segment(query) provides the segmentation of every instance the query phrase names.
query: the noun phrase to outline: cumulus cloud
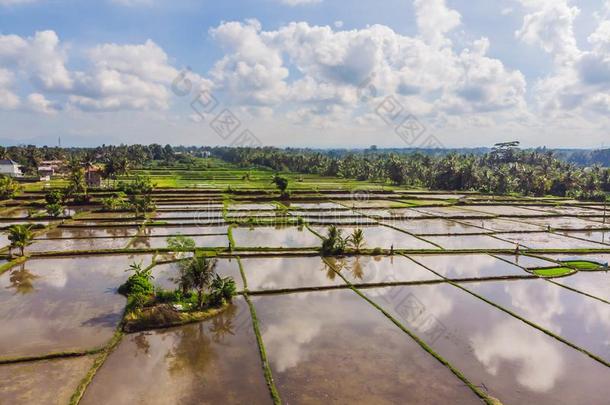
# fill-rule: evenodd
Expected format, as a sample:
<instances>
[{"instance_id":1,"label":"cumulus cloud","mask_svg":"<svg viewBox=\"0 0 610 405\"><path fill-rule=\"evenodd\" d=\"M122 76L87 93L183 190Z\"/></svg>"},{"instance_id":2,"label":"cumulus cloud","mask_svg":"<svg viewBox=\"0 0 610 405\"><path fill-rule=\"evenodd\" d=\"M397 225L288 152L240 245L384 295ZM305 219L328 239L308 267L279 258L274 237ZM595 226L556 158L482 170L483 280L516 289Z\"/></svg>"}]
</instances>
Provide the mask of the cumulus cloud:
<instances>
[{"instance_id":1,"label":"cumulus cloud","mask_svg":"<svg viewBox=\"0 0 610 405\"><path fill-rule=\"evenodd\" d=\"M516 32L516 36L525 42L532 45L538 45L551 54L560 62L565 63L572 61L579 56L579 52L573 30L573 24L580 11L578 7L570 6L568 0L519 0L529 12L524 16L522 28Z\"/></svg>"},{"instance_id":2,"label":"cumulus cloud","mask_svg":"<svg viewBox=\"0 0 610 405\"><path fill-rule=\"evenodd\" d=\"M0 68L0 109L10 110L16 108L20 103L19 97L11 91L11 87L13 83L14 77L13 73L8 70Z\"/></svg>"},{"instance_id":3,"label":"cumulus cloud","mask_svg":"<svg viewBox=\"0 0 610 405\"><path fill-rule=\"evenodd\" d=\"M178 74L177 70L168 63L168 58L165 52L152 41L148 40L142 45L128 45L106 44L95 47L87 53L92 67L88 72L75 72L75 85L70 100L72 104L86 110L152 109L163 109L168 107L171 95L168 86Z\"/></svg>"},{"instance_id":4,"label":"cumulus cloud","mask_svg":"<svg viewBox=\"0 0 610 405\"><path fill-rule=\"evenodd\" d=\"M312 26L305 22L291 23L272 31L264 31L258 21L226 22L211 30L211 36L225 50L225 56L215 64L210 73L210 78L215 88L236 102L248 105L280 105L291 112L285 115L299 123L321 121L315 117L323 116L329 121L353 119L359 107L358 88L367 81L376 88L379 101L391 94L401 98L418 112L444 114L485 113L512 109L519 110L525 109L526 81L520 72L506 68L500 60L488 57L489 40L484 38L474 41L471 47L458 53L450 48L444 34L459 24L460 16L452 10L446 10L443 18L429 25L422 22L420 36L416 37L404 36L383 25L376 25L361 29L345 31L326 26ZM420 19L433 12L422 2ZM431 2L440 10L446 7L444 2Z\"/></svg>"},{"instance_id":5,"label":"cumulus cloud","mask_svg":"<svg viewBox=\"0 0 610 405\"><path fill-rule=\"evenodd\" d=\"M553 57L555 65L551 74L539 80L534 87L538 107L550 117L584 117L598 114L607 115L610 111L610 2L606 2L601 11L596 14L598 25L588 38L591 50L579 50L574 33L574 20L579 13L579 8L570 5L568 0L555 1L535 0L520 0L530 13L525 16L522 29L516 35L527 43L539 46Z\"/></svg>"},{"instance_id":6,"label":"cumulus cloud","mask_svg":"<svg viewBox=\"0 0 610 405\"><path fill-rule=\"evenodd\" d=\"M62 109L59 103L54 102L47 100L45 96L39 93L31 93L27 98L27 106L31 111L39 113L48 114L53 114Z\"/></svg>"},{"instance_id":7,"label":"cumulus cloud","mask_svg":"<svg viewBox=\"0 0 610 405\"><path fill-rule=\"evenodd\" d=\"M64 99L65 107L91 111L144 110L168 108L172 95L170 89L171 82L179 75L178 70L170 64L167 54L151 40L136 45L102 44L94 47L85 52L85 70L70 70L67 66L67 49L61 45L58 37L54 31L42 31L26 38L15 35L0 35L0 85L1 92L0 109L15 109L19 104L19 97L10 91L10 86L15 80L15 76L25 79L37 90L28 96L24 107L30 110L45 113L52 113L62 109L58 101L48 101L48 95L55 95ZM191 78L195 86L202 87L206 82L199 76L192 73Z\"/></svg>"},{"instance_id":8,"label":"cumulus cloud","mask_svg":"<svg viewBox=\"0 0 610 405\"><path fill-rule=\"evenodd\" d=\"M66 53L59 45L59 39L54 31L39 31L33 37L23 38L16 35L0 35L0 64L14 69L28 75L31 81L41 89L49 91L62 91L69 90L72 85L72 80L65 64Z\"/></svg>"},{"instance_id":9,"label":"cumulus cloud","mask_svg":"<svg viewBox=\"0 0 610 405\"><path fill-rule=\"evenodd\" d=\"M457 27L461 21L461 15L455 10L449 9L444 0L414 0L414 4L416 16L417 25L421 36L429 43L436 46L449 43L444 35Z\"/></svg>"}]
</instances>

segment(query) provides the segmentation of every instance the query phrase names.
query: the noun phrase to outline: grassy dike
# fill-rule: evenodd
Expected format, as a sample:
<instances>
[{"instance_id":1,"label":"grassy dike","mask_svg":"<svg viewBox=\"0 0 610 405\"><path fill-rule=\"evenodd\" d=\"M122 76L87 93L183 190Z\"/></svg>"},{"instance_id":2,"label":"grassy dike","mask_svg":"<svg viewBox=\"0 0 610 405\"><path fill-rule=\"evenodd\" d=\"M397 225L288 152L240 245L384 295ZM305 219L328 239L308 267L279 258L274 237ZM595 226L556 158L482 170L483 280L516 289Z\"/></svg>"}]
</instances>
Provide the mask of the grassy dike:
<instances>
[{"instance_id":1,"label":"grassy dike","mask_svg":"<svg viewBox=\"0 0 610 405\"><path fill-rule=\"evenodd\" d=\"M272 398L274 404L278 405L282 403L280 396L275 385L270 365L267 356L261 333L260 334L259 324L255 308L248 295L247 292L243 295L250 309L250 311L254 333L256 337L261 358L264 376Z\"/></svg>"},{"instance_id":2,"label":"grassy dike","mask_svg":"<svg viewBox=\"0 0 610 405\"><path fill-rule=\"evenodd\" d=\"M80 382L71 397L68 405L77 405L81 400L87 388L95 376L97 372L104 363L110 354L111 354L121 341L124 334L122 331L123 326L121 322L118 326L112 339L99 353L90 369Z\"/></svg>"},{"instance_id":3,"label":"grassy dike","mask_svg":"<svg viewBox=\"0 0 610 405\"><path fill-rule=\"evenodd\" d=\"M447 281L447 283L452 285L481 300L486 303L508 314L530 326L539 330L549 336L584 354L607 367L610 367L610 362L609 362L564 338L541 326L519 315L508 309L503 307L484 297L443 276L437 272L412 258L409 257L410 260L432 272Z\"/></svg>"},{"instance_id":4,"label":"grassy dike","mask_svg":"<svg viewBox=\"0 0 610 405\"><path fill-rule=\"evenodd\" d=\"M374 301L368 297L346 279L332 264L325 260L330 267L336 272L353 291L379 311L410 337L421 347L447 368L466 385L480 398L488 405L501 405L501 403L498 399L491 397L475 385L455 367L433 349L428 344L389 313Z\"/></svg>"}]
</instances>

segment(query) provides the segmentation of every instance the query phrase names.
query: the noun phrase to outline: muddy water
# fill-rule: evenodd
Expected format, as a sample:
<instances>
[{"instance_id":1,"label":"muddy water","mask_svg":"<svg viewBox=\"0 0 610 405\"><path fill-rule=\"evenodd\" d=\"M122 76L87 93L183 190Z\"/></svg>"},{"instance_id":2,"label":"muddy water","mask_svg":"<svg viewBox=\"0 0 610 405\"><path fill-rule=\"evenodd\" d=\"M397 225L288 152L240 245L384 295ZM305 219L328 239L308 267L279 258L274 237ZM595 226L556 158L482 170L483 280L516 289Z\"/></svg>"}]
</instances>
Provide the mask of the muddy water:
<instances>
[{"instance_id":1,"label":"muddy water","mask_svg":"<svg viewBox=\"0 0 610 405\"><path fill-rule=\"evenodd\" d=\"M31 252L48 252L71 251L86 251L93 250L116 249L121 249L126 248L132 238L91 238L89 239L44 239L36 241L26 249Z\"/></svg>"},{"instance_id":2,"label":"muddy water","mask_svg":"<svg viewBox=\"0 0 610 405\"><path fill-rule=\"evenodd\" d=\"M487 229L496 232L526 231L542 231L545 229L541 226L523 222L516 219L511 219L493 218L491 219L464 219L459 221L467 224Z\"/></svg>"},{"instance_id":3,"label":"muddy water","mask_svg":"<svg viewBox=\"0 0 610 405\"><path fill-rule=\"evenodd\" d=\"M0 331L0 357L32 356L62 351L90 349L106 343L111 337L121 317L125 301L124 297L116 293L116 289L130 275L124 271L134 261L144 260L145 265L151 262L147 257L132 257L126 256L97 256L73 258L35 259L15 267L0 276L0 317L2 324Z\"/></svg>"},{"instance_id":4,"label":"muddy water","mask_svg":"<svg viewBox=\"0 0 610 405\"><path fill-rule=\"evenodd\" d=\"M463 254L455 255L410 255L414 260L435 271L445 277L452 279L482 278L489 277L516 276L524 276L529 275L523 269L487 254Z\"/></svg>"},{"instance_id":5,"label":"muddy water","mask_svg":"<svg viewBox=\"0 0 610 405\"><path fill-rule=\"evenodd\" d=\"M350 290L333 291L254 297L253 301L260 321L261 332L277 388L283 401L290 404L350 403L373 404L410 403L425 404L475 404L481 402L451 372L432 357L379 312Z\"/></svg>"},{"instance_id":6,"label":"muddy water","mask_svg":"<svg viewBox=\"0 0 610 405\"><path fill-rule=\"evenodd\" d=\"M423 267L415 263L411 260L403 256L352 256L354 257L334 258L328 258L329 262L350 282L356 284L423 281L436 280L441 280L441 278Z\"/></svg>"},{"instance_id":7,"label":"muddy water","mask_svg":"<svg viewBox=\"0 0 610 405\"><path fill-rule=\"evenodd\" d=\"M540 259L540 258L522 255L503 255L495 254L494 256L513 263L518 266L529 269L539 267L545 267L554 266L556 263L546 260Z\"/></svg>"},{"instance_id":8,"label":"muddy water","mask_svg":"<svg viewBox=\"0 0 610 405\"><path fill-rule=\"evenodd\" d=\"M514 243L507 242L485 235L461 235L457 236L427 236L424 238L441 246L446 249L510 249L515 247Z\"/></svg>"},{"instance_id":9,"label":"muddy water","mask_svg":"<svg viewBox=\"0 0 610 405\"><path fill-rule=\"evenodd\" d=\"M594 229L603 228L603 223L594 221L581 218L571 217L553 217L551 218L528 218L523 221L530 223L540 225L546 228L549 226L554 229L565 229L569 230L580 229Z\"/></svg>"},{"instance_id":10,"label":"muddy water","mask_svg":"<svg viewBox=\"0 0 610 405\"><path fill-rule=\"evenodd\" d=\"M538 330L449 284L390 287L383 289L361 290L392 314L404 325L412 330L427 342L437 352L463 373L474 384L485 388L490 395L500 399L504 405L519 404L553 405L558 404L605 404L610 394L610 369Z\"/></svg>"},{"instance_id":11,"label":"muddy water","mask_svg":"<svg viewBox=\"0 0 610 405\"><path fill-rule=\"evenodd\" d=\"M177 288L176 282L172 280L177 279L179 272L179 263L169 263L167 264L159 264L153 268L154 284L168 290L173 290ZM216 273L224 277L232 277L235 281L238 290L244 290L243 280L240 272L238 263L236 259L226 259L222 258L217 260Z\"/></svg>"},{"instance_id":12,"label":"muddy water","mask_svg":"<svg viewBox=\"0 0 610 405\"><path fill-rule=\"evenodd\" d=\"M218 234L226 234L227 232L228 226L194 226L172 227L148 226L144 231L144 235L149 236L160 236L183 235L195 235Z\"/></svg>"},{"instance_id":13,"label":"muddy water","mask_svg":"<svg viewBox=\"0 0 610 405\"><path fill-rule=\"evenodd\" d=\"M465 208L474 211L479 212L502 216L502 215L519 216L536 216L549 215L553 214L542 211L540 211L521 206L503 205L472 205Z\"/></svg>"},{"instance_id":14,"label":"muddy water","mask_svg":"<svg viewBox=\"0 0 610 405\"><path fill-rule=\"evenodd\" d=\"M610 305L574 292L541 279L533 280L519 280L465 284L464 287L498 304L581 347L610 361L610 345L606 338L610 335Z\"/></svg>"},{"instance_id":15,"label":"muddy water","mask_svg":"<svg viewBox=\"0 0 610 405\"><path fill-rule=\"evenodd\" d=\"M570 232L562 232L564 235L589 240L593 242L602 243L607 245L610 244L610 231L592 231L578 232L572 231Z\"/></svg>"},{"instance_id":16,"label":"muddy water","mask_svg":"<svg viewBox=\"0 0 610 405\"><path fill-rule=\"evenodd\" d=\"M557 283L577 290L582 292L605 300L610 301L610 272L578 272L570 276L552 280Z\"/></svg>"},{"instance_id":17,"label":"muddy water","mask_svg":"<svg viewBox=\"0 0 610 405\"><path fill-rule=\"evenodd\" d=\"M66 239L73 238L93 238L112 237L110 238L129 237L134 236L137 232L137 227L110 227L106 228L98 227L85 228L75 227L70 228L62 227L57 227L45 233L41 238L52 239L62 238Z\"/></svg>"},{"instance_id":18,"label":"muddy water","mask_svg":"<svg viewBox=\"0 0 610 405\"><path fill-rule=\"evenodd\" d=\"M518 233L510 234L510 233L498 235L502 239L518 243L522 246L534 249L559 249L563 248L567 249L586 248L605 248L605 245L573 238L557 234L545 232L539 233Z\"/></svg>"},{"instance_id":19,"label":"muddy water","mask_svg":"<svg viewBox=\"0 0 610 405\"><path fill-rule=\"evenodd\" d=\"M438 218L440 219L395 221L391 222L392 225L399 228L415 234L463 234L482 233L491 232L483 229L468 225L461 224L458 222Z\"/></svg>"},{"instance_id":20,"label":"muddy water","mask_svg":"<svg viewBox=\"0 0 610 405\"><path fill-rule=\"evenodd\" d=\"M184 404L241 404L245 403L260 404L271 403L270 395L266 387L257 346L253 333L249 309L241 297L235 300L235 305L219 316L207 321L170 329L127 335L100 369L86 392L81 404L145 404L149 405Z\"/></svg>"},{"instance_id":21,"label":"muddy water","mask_svg":"<svg viewBox=\"0 0 610 405\"><path fill-rule=\"evenodd\" d=\"M129 245L130 248L137 249L150 249L167 248L167 237L161 236L155 237L138 237L134 239L133 243ZM189 236L189 238L194 240L197 247L227 247L229 243L227 235L204 235L202 236Z\"/></svg>"},{"instance_id":22,"label":"muddy water","mask_svg":"<svg viewBox=\"0 0 610 405\"><path fill-rule=\"evenodd\" d=\"M320 257L314 256L312 257L278 257L256 258L243 258L241 259L250 292L252 291L304 288L305 287L314 287L344 285L344 281L329 267L328 267Z\"/></svg>"},{"instance_id":23,"label":"muddy water","mask_svg":"<svg viewBox=\"0 0 610 405\"><path fill-rule=\"evenodd\" d=\"M93 363L94 356L84 356L75 358L44 361L30 362L0 366L0 404L20 405L43 404L63 405L67 404L82 378L86 375Z\"/></svg>"},{"instance_id":24,"label":"muddy water","mask_svg":"<svg viewBox=\"0 0 610 405\"><path fill-rule=\"evenodd\" d=\"M452 218L469 217L491 217L494 215L485 212L470 210L470 209L454 207L422 207L413 209L429 215Z\"/></svg>"},{"instance_id":25,"label":"muddy water","mask_svg":"<svg viewBox=\"0 0 610 405\"><path fill-rule=\"evenodd\" d=\"M273 247L278 248L319 247L322 241L314 234L305 228L289 227L281 227L277 228L271 227L257 227L253 228L241 227L237 227L232 230L233 237L237 247Z\"/></svg>"}]
</instances>

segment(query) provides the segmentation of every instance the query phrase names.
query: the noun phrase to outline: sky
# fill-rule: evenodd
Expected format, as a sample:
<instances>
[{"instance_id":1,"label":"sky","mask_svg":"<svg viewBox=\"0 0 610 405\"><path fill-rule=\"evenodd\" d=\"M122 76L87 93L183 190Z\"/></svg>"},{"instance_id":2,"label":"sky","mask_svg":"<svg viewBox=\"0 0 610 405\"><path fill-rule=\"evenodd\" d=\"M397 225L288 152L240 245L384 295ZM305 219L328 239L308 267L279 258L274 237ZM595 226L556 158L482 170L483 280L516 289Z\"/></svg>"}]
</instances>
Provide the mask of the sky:
<instances>
[{"instance_id":1,"label":"sky","mask_svg":"<svg viewBox=\"0 0 610 405\"><path fill-rule=\"evenodd\" d=\"M0 0L0 144L36 144L85 146L126 143L188 145L314 147L336 148L381 147L467 147L490 146L497 142L519 140L526 147L600 148L610 144L610 0L332 0L87 0Z\"/></svg>"}]
</instances>

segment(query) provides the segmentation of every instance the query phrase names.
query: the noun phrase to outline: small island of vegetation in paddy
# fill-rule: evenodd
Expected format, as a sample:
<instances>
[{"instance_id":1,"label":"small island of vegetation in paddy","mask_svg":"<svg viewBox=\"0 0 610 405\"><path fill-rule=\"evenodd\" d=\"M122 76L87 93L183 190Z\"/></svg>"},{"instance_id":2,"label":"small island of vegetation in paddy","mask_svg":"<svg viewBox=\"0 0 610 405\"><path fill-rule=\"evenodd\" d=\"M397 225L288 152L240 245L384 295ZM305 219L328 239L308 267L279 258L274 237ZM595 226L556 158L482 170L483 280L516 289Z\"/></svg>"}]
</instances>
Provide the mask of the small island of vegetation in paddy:
<instances>
[{"instance_id":1,"label":"small island of vegetation in paddy","mask_svg":"<svg viewBox=\"0 0 610 405\"><path fill-rule=\"evenodd\" d=\"M128 301L125 313L123 328L126 332L133 332L142 330L168 327L203 320L222 312L232 301L237 292L235 281L230 277L223 277L216 273L217 259L197 254L193 257L181 258L177 261L179 270L177 277L173 280L177 285L176 290L170 291L154 286L152 270L155 264L155 258L150 266L143 267L142 263L132 263L127 271L133 272L125 283L120 286L118 291L127 297ZM193 241L184 237L186 246L195 246Z\"/></svg>"}]
</instances>

